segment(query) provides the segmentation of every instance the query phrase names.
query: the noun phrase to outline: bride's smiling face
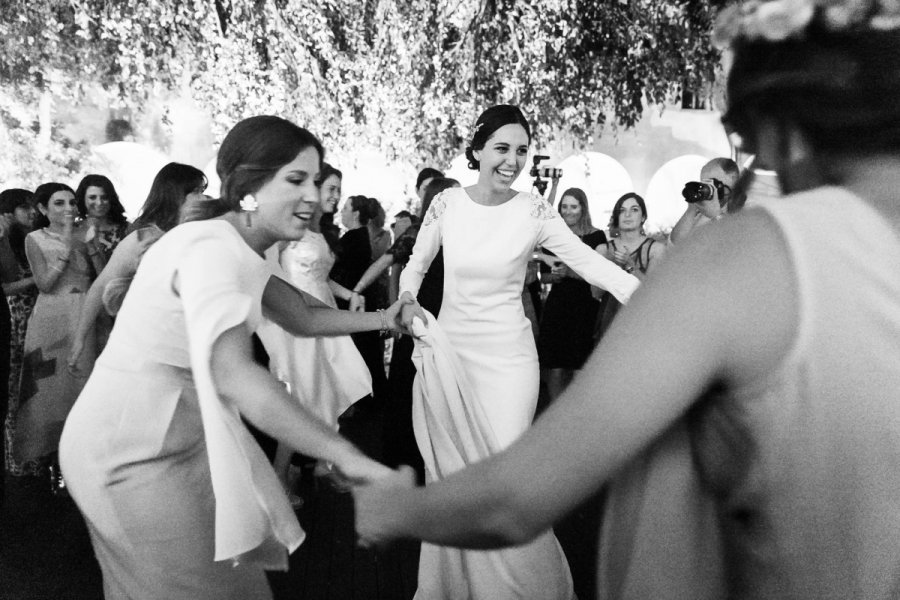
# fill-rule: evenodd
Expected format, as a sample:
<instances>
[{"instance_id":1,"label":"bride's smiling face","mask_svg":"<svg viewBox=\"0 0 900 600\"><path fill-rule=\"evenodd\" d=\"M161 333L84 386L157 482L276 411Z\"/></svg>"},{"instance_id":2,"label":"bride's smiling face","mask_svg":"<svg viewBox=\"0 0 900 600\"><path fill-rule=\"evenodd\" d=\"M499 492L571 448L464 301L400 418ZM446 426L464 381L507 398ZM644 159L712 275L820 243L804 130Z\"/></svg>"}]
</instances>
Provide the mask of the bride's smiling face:
<instances>
[{"instance_id":1,"label":"bride's smiling face","mask_svg":"<svg viewBox=\"0 0 900 600\"><path fill-rule=\"evenodd\" d=\"M496 130L488 139L483 149L473 151L473 155L479 162L479 181L490 182L493 187L508 189L519 175L525 166L529 147L529 139L526 130L520 124L508 124Z\"/></svg>"}]
</instances>

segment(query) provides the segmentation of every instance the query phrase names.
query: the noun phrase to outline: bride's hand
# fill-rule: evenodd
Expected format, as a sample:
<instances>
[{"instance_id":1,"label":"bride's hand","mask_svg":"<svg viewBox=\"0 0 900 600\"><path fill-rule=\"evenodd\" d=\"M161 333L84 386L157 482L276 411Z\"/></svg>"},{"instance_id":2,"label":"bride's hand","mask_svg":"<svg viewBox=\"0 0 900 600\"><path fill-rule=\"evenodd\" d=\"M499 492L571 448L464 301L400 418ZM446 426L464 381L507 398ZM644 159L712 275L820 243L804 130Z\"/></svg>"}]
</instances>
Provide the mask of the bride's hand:
<instances>
[{"instance_id":1,"label":"bride's hand","mask_svg":"<svg viewBox=\"0 0 900 600\"><path fill-rule=\"evenodd\" d=\"M393 524L392 515L396 514L396 498L404 490L410 490L416 487L414 470L409 467L403 466L371 484L355 486L353 490L356 517L355 521L359 545L365 547L381 546L399 536Z\"/></svg>"},{"instance_id":2,"label":"bride's hand","mask_svg":"<svg viewBox=\"0 0 900 600\"><path fill-rule=\"evenodd\" d=\"M428 321L424 311L417 301L409 293L404 293L399 301L403 303L400 313L400 323L403 332L412 335L412 326L413 320L417 317L421 319L423 323L427 325Z\"/></svg>"}]
</instances>

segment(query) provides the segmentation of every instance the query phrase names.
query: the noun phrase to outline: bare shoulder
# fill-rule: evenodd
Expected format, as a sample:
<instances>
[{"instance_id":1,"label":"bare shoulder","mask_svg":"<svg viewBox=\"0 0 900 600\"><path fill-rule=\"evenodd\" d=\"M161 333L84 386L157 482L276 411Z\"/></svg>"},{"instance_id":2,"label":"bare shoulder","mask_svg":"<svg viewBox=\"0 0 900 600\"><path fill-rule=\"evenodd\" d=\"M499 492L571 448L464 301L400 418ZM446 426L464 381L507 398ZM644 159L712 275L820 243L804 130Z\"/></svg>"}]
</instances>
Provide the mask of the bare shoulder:
<instances>
[{"instance_id":1,"label":"bare shoulder","mask_svg":"<svg viewBox=\"0 0 900 600\"><path fill-rule=\"evenodd\" d=\"M729 376L739 384L765 374L778 365L790 349L797 334L796 326L799 309L797 298L797 278L787 245L775 220L763 210L748 210L702 226L687 239L670 249L663 264L647 281L646 286L664 285L685 295L680 301L698 303L704 307L703 318L724 335L721 346Z\"/></svg>"}]
</instances>

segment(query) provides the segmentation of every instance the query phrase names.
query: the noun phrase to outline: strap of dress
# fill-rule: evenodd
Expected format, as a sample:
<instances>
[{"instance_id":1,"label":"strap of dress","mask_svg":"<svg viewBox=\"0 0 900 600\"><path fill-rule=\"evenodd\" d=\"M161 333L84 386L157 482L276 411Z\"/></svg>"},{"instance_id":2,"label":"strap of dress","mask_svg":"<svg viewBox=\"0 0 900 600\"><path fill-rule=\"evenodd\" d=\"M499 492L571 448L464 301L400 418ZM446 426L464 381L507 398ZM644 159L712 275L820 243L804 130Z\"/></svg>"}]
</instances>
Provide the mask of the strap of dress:
<instances>
[{"instance_id":1,"label":"strap of dress","mask_svg":"<svg viewBox=\"0 0 900 600\"><path fill-rule=\"evenodd\" d=\"M638 267L641 272L645 274L649 267L650 259L650 249L656 240L649 236L638 248L635 252L638 252Z\"/></svg>"}]
</instances>

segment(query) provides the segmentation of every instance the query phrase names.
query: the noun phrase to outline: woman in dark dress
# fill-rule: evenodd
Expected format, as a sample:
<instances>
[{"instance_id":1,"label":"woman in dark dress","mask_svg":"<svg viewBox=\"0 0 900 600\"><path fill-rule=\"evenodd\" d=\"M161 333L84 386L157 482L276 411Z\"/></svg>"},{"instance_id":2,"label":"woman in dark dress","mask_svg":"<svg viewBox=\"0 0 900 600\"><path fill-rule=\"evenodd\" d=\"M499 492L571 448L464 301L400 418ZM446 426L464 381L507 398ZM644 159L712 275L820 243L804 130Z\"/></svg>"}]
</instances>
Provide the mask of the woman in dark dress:
<instances>
[{"instance_id":1,"label":"woman in dark dress","mask_svg":"<svg viewBox=\"0 0 900 600\"><path fill-rule=\"evenodd\" d=\"M348 197L340 213L341 221L347 231L340 239L336 261L331 272L331 279L346 288L353 290L355 286L372 262L370 239L367 225L373 214L370 199L361 195ZM384 344L378 331L370 331L351 335L372 376L372 395L376 402L383 402L387 391L387 381L384 366ZM355 291L351 296L351 300L336 299L339 309L347 310L356 299L364 298L366 306L373 307L377 304L376 298L369 294L362 295Z\"/></svg>"},{"instance_id":2,"label":"woman in dark dress","mask_svg":"<svg viewBox=\"0 0 900 600\"><path fill-rule=\"evenodd\" d=\"M538 346L539 361L550 399L555 399L570 382L576 370L580 369L593 347L592 335L600 304L592 295L590 285L550 252L542 250L539 254L540 260L550 267L552 287L544 304L539 333ZM570 229L587 245L595 249L606 243L606 234L592 225L586 194L580 188L570 188L564 192L557 209Z\"/></svg>"}]
</instances>

